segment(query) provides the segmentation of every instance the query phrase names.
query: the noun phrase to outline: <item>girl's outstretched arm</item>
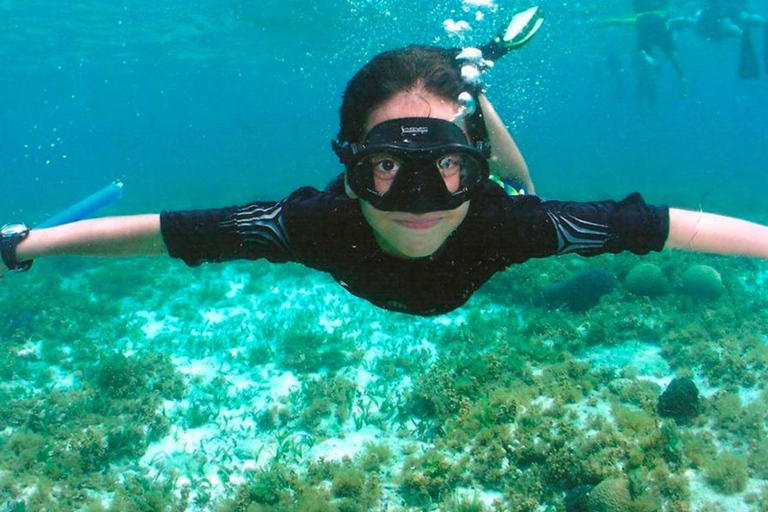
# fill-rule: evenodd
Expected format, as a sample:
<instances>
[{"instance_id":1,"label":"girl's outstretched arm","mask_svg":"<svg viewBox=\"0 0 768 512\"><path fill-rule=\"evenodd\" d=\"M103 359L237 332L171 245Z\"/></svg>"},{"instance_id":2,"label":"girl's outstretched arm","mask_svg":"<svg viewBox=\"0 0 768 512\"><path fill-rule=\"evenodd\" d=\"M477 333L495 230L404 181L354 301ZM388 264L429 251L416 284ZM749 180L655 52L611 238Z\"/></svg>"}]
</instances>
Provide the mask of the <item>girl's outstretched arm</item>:
<instances>
[{"instance_id":1,"label":"girl's outstretched arm","mask_svg":"<svg viewBox=\"0 0 768 512\"><path fill-rule=\"evenodd\" d=\"M160 232L160 216L156 214L110 217L86 220L44 229L32 229L29 234L16 248L16 259L21 262L45 256L69 255L90 256L143 256L168 254ZM0 277L5 268L0 263Z\"/></svg>"},{"instance_id":2,"label":"girl's outstretched arm","mask_svg":"<svg viewBox=\"0 0 768 512\"><path fill-rule=\"evenodd\" d=\"M708 253L736 255L764 258L768 258L768 227L740 219L702 212L670 208L669 212L670 220L669 234L665 247Z\"/></svg>"}]
</instances>

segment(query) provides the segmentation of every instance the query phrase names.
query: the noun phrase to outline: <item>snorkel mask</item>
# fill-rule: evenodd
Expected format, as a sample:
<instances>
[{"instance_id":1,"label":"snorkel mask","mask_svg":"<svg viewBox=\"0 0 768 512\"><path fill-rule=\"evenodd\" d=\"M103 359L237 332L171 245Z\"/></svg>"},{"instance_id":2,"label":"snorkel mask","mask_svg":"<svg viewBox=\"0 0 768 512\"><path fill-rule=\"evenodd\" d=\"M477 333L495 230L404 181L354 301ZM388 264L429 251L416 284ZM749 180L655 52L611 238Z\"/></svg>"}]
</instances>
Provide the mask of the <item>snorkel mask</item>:
<instances>
[{"instance_id":1,"label":"snorkel mask","mask_svg":"<svg viewBox=\"0 0 768 512\"><path fill-rule=\"evenodd\" d=\"M389 120L376 125L366 136L362 144L333 141L333 148L340 160L346 167L346 181L352 192L379 210L408 212L415 214L455 209L468 200L473 189L488 178L489 174L487 159L490 153L490 146L484 140L472 146L460 127L452 122L441 119L415 117Z\"/></svg>"}]
</instances>

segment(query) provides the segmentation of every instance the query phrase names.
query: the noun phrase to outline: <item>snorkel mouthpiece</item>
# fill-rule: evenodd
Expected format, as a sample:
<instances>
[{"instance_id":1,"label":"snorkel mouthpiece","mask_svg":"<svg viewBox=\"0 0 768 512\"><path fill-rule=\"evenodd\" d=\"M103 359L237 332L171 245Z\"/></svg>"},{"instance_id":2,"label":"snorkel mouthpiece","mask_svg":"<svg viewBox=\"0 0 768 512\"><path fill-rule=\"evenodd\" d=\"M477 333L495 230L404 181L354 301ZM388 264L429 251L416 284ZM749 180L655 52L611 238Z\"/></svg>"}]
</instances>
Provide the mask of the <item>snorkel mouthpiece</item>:
<instances>
[{"instance_id":1,"label":"snorkel mouthpiece","mask_svg":"<svg viewBox=\"0 0 768 512\"><path fill-rule=\"evenodd\" d=\"M427 118L401 118L383 122L371 129L362 144L336 142L333 147L341 161L347 166L346 176L348 185L357 196L381 210L420 213L455 209L468 200L471 192L477 184L488 178L488 167L487 158L489 151L486 143L470 144L463 130L452 122L441 119ZM450 180L451 190L447 187Z\"/></svg>"}]
</instances>

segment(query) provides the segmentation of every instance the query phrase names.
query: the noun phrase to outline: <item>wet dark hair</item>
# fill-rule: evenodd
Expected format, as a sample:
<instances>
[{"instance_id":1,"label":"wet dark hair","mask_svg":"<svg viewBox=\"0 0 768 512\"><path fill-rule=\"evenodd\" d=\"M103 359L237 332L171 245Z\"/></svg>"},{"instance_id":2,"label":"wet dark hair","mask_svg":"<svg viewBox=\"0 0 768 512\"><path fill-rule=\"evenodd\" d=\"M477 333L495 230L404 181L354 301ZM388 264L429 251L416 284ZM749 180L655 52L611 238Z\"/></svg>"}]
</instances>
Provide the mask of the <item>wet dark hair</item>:
<instances>
[{"instance_id":1,"label":"wet dark hair","mask_svg":"<svg viewBox=\"0 0 768 512\"><path fill-rule=\"evenodd\" d=\"M456 60L458 50L427 46L414 45L385 52L376 56L360 69L347 84L340 112L340 129L337 139L348 142L361 142L364 135L366 120L372 111L400 92L407 91L419 86L437 96L455 101L461 92L466 91L476 97L479 91L465 83L461 76L460 68ZM470 137L474 141L488 138L479 108L478 112L465 120Z\"/></svg>"}]
</instances>

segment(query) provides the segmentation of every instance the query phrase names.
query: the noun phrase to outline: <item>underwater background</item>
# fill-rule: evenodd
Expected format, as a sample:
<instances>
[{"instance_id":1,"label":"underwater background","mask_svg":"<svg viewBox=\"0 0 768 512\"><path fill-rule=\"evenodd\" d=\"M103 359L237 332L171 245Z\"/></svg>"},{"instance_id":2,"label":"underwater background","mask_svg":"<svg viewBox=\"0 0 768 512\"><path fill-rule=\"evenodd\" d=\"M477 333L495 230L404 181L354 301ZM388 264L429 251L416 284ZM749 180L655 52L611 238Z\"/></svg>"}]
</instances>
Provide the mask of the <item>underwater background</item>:
<instances>
[{"instance_id":1,"label":"underwater background","mask_svg":"<svg viewBox=\"0 0 768 512\"><path fill-rule=\"evenodd\" d=\"M668 511L768 510L768 416L765 263L753 260L663 252L644 258L628 255L536 261L512 268L490 281L466 306L446 316L424 319L380 311L344 292L329 277L294 266L243 262L192 269L165 259L109 260L55 259L38 261L29 274L6 276L0 284L0 512L28 510L147 511L361 511L365 510ZM68 2L0 0L0 219L35 224L118 178L125 183L124 198L99 214L111 215L221 206L282 197L301 185L324 186L341 168L329 145L338 128L338 109L346 80L375 53L413 43L461 46L485 43L516 12L532 5L518 0L323 0ZM526 156L539 195L560 199L618 199L637 189L649 201L767 221L764 198L768 192L768 68L759 81L736 78L739 41L705 41L686 30L675 37L690 86L684 99L668 61L659 62L657 111L640 114L634 93L633 28L601 26L600 19L630 15L630 0L540 1L547 21L531 43L500 61L488 75L488 95ZM659 399L672 382L696 385L693 413L665 414ZM673 0L673 13L692 14L698 2ZM452 31L446 20L466 21L472 30ZM763 30L755 30L754 43L763 59ZM577 298L551 298L571 285ZM767 16L768 5L754 1L754 11Z\"/></svg>"}]
</instances>

